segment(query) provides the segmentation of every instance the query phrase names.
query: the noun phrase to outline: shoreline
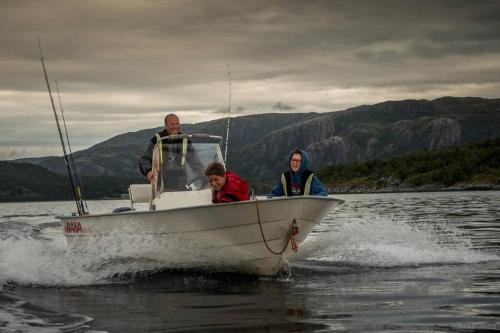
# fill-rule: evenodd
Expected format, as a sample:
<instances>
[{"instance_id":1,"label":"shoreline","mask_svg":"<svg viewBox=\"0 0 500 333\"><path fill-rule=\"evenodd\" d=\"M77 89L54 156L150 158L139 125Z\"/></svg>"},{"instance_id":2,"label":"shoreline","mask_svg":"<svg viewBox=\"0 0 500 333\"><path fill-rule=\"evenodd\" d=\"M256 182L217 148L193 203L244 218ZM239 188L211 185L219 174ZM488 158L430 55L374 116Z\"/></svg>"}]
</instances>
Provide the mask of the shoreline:
<instances>
[{"instance_id":1,"label":"shoreline","mask_svg":"<svg viewBox=\"0 0 500 333\"><path fill-rule=\"evenodd\" d=\"M373 189L365 186L361 187L343 188L328 187L328 195L343 194L368 194L391 193L407 193L430 192L453 192L496 191L500 191L500 184L463 184L461 185L456 185L447 187L431 185L425 185L418 187L384 187ZM0 204L15 203L30 203L59 202L70 202L75 201L70 199L54 200L24 200L20 199L18 200L0 201ZM89 201L101 201L124 200L129 200L122 198L111 198L107 197L102 199L96 198L86 200ZM255 194L258 195L266 195L267 193L262 194Z\"/></svg>"},{"instance_id":2,"label":"shoreline","mask_svg":"<svg viewBox=\"0 0 500 333\"><path fill-rule=\"evenodd\" d=\"M500 191L500 184L482 183L467 183L465 184L460 184L449 186L444 186L437 184L430 184L413 187L391 186L376 188L366 186L350 187L328 187L328 194L362 194L385 193L400 193L423 192L448 192L471 191Z\"/></svg>"}]
</instances>

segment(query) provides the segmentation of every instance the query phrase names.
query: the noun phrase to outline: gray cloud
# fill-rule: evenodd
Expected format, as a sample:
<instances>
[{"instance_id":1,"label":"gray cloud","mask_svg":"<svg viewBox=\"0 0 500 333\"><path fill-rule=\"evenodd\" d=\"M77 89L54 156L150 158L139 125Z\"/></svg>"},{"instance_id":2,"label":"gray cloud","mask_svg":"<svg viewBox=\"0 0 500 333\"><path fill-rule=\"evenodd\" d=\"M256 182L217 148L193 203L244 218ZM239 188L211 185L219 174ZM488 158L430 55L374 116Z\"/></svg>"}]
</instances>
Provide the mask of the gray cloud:
<instances>
[{"instance_id":1,"label":"gray cloud","mask_svg":"<svg viewBox=\"0 0 500 333\"><path fill-rule=\"evenodd\" d=\"M272 108L273 110L282 111L288 111L295 110L295 107L285 104L281 102L277 102Z\"/></svg>"},{"instance_id":2,"label":"gray cloud","mask_svg":"<svg viewBox=\"0 0 500 333\"><path fill-rule=\"evenodd\" d=\"M0 160L8 160L13 159L18 157L22 157L26 152L26 149L24 148L20 150L19 150L12 148L0 148Z\"/></svg>"},{"instance_id":3,"label":"gray cloud","mask_svg":"<svg viewBox=\"0 0 500 333\"><path fill-rule=\"evenodd\" d=\"M41 69L36 38L41 37L49 77L60 81L63 101L76 146L84 147L119 133L159 126L165 112L179 112L183 122L197 122L226 116L228 91L227 63L231 66L233 104L241 106L232 110L235 115L265 112L295 110L299 112L336 110L357 105L404 98L434 98L445 94L497 97L500 86L500 2L450 0L430 1L400 0L362 1L239 1L213 0L209 1L179 0L163 1L43 1L0 1L0 144L24 144L24 133L34 133L46 147L54 147L51 134L51 109Z\"/></svg>"},{"instance_id":4,"label":"gray cloud","mask_svg":"<svg viewBox=\"0 0 500 333\"><path fill-rule=\"evenodd\" d=\"M240 106L236 107L232 107L230 117L239 116L250 114L252 114L252 112L248 113L246 109ZM227 107L225 108L217 109L210 112L217 118L223 118L228 116L228 109Z\"/></svg>"}]
</instances>

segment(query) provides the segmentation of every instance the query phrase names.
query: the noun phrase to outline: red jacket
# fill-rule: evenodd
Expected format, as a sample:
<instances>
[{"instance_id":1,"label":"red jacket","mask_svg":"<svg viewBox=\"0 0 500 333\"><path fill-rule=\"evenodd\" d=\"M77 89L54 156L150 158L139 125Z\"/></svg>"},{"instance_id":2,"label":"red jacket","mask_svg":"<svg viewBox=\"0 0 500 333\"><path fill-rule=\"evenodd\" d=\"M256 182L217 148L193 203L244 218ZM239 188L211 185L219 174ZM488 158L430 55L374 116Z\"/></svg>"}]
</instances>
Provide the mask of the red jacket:
<instances>
[{"instance_id":1,"label":"red jacket","mask_svg":"<svg viewBox=\"0 0 500 333\"><path fill-rule=\"evenodd\" d=\"M236 174L232 172L228 171L225 174L226 178L226 182L220 190L212 192L212 203L222 203L229 202L242 201L249 200L249 183L242 179Z\"/></svg>"}]
</instances>

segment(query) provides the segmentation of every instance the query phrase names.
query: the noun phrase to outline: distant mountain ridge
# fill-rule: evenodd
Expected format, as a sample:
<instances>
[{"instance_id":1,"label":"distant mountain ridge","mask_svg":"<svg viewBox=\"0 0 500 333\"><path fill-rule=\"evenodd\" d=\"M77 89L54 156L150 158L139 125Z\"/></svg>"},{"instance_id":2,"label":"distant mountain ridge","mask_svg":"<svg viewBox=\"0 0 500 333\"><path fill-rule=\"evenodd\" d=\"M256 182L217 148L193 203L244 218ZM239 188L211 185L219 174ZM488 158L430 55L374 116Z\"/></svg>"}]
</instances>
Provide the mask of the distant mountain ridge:
<instances>
[{"instance_id":1,"label":"distant mountain ridge","mask_svg":"<svg viewBox=\"0 0 500 333\"><path fill-rule=\"evenodd\" d=\"M311 154L311 168L316 169L326 166L378 158L384 158L404 154L415 150L439 148L500 137L500 99L490 99L471 97L443 97L432 101L420 100L391 101L370 105L365 105L330 113L266 114L231 118L228 167L250 180L264 180L276 178L287 165L288 155L297 146L305 149ZM140 178L137 161L150 137L162 128L155 128L120 135L73 154L80 174L98 176L103 175L121 178ZM225 136L226 118L202 123L181 125L184 133L204 133ZM61 157L42 158L17 160L39 165L58 173L65 173L65 167Z\"/></svg>"},{"instance_id":2,"label":"distant mountain ridge","mask_svg":"<svg viewBox=\"0 0 500 333\"><path fill-rule=\"evenodd\" d=\"M151 137L157 132L163 130L162 126L118 135L91 147L74 153L74 159L79 173L83 175L99 176L103 175L121 178L136 178L141 177L138 166L138 161ZM296 114L267 114L255 116L246 116L231 118L230 142L228 148L228 154L230 155L248 142L256 142L269 133L277 129L284 127L316 117L318 113L300 113ZM205 133L225 137L226 131L227 119L220 119L196 124L181 124L182 133ZM32 163L57 173L66 174L66 168L62 157L51 156L47 157L18 159L12 162ZM160 124L163 119L159 119Z\"/></svg>"}]
</instances>

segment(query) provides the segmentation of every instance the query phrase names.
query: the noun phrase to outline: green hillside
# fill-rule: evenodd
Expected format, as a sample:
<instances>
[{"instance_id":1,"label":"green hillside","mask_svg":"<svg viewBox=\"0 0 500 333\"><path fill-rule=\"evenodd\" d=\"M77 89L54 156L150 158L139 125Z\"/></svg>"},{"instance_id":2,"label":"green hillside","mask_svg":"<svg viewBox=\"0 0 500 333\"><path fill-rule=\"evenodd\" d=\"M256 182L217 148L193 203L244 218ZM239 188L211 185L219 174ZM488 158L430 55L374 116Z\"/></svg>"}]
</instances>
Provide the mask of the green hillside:
<instances>
[{"instance_id":1,"label":"green hillside","mask_svg":"<svg viewBox=\"0 0 500 333\"><path fill-rule=\"evenodd\" d=\"M343 165L330 166L322 169L317 174L320 179L333 192L346 192L359 190L364 191L371 191L381 189L397 190L406 189L441 189L453 187L459 188L464 184L471 186L476 184L500 186L500 139L468 144L463 146L420 151L397 157L381 160L377 159L364 162L359 162Z\"/></svg>"},{"instance_id":2,"label":"green hillside","mask_svg":"<svg viewBox=\"0 0 500 333\"><path fill-rule=\"evenodd\" d=\"M71 200L73 197L69 180L67 176L54 173L36 165L25 163L16 163L0 161L0 202L19 201ZM127 193L128 184L135 181L130 179L124 180L111 177L82 177L82 181L84 194L87 199L112 198L117 198L122 193ZM140 179L134 182L142 182Z\"/></svg>"}]
</instances>

